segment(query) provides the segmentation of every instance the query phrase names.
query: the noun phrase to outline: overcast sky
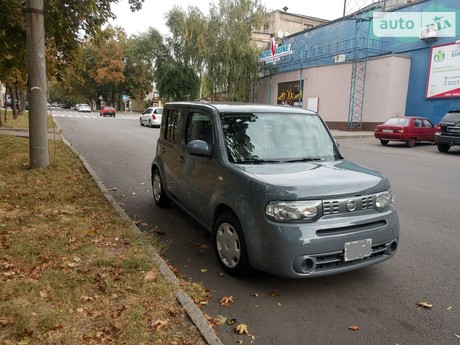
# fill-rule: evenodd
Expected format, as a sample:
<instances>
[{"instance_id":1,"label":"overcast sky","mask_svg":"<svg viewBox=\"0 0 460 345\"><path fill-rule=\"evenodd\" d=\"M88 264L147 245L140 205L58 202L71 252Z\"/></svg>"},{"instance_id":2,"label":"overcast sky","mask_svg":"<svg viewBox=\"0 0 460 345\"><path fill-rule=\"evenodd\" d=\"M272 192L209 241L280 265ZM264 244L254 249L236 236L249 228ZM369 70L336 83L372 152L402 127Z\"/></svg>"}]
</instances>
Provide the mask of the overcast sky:
<instances>
[{"instance_id":1,"label":"overcast sky","mask_svg":"<svg viewBox=\"0 0 460 345\"><path fill-rule=\"evenodd\" d=\"M131 13L127 0L121 0L118 4L113 6L113 11L118 19L112 24L123 27L128 35L138 34L147 31L148 27L152 27L164 34L168 34L169 32L165 24L165 14L175 5L182 7L185 10L192 5L199 7L202 12L208 14L209 3L214 1L202 0L162 0L164 1L145 0L141 11L133 13ZM267 0L261 0L262 4L270 11L279 9L280 11L284 6L288 6L288 12L292 13L305 15L330 20L342 17L344 0L297 0L293 1Z\"/></svg>"}]
</instances>

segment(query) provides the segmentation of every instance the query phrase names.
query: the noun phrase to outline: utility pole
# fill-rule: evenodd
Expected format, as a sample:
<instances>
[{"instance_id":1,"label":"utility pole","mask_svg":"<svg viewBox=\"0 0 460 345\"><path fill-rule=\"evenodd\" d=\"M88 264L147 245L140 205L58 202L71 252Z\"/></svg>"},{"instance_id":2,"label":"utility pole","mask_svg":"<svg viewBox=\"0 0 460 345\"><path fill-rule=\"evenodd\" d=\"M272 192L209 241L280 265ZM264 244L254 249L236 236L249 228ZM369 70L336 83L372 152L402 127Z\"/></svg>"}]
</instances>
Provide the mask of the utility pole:
<instances>
[{"instance_id":1,"label":"utility pole","mask_svg":"<svg viewBox=\"0 0 460 345\"><path fill-rule=\"evenodd\" d=\"M29 140L30 162L30 168L33 169L45 167L49 165L47 113L47 96L46 73L45 44L44 17L44 5L43 0L26 0L24 11L26 19L27 57L28 84L29 104Z\"/></svg>"}]
</instances>

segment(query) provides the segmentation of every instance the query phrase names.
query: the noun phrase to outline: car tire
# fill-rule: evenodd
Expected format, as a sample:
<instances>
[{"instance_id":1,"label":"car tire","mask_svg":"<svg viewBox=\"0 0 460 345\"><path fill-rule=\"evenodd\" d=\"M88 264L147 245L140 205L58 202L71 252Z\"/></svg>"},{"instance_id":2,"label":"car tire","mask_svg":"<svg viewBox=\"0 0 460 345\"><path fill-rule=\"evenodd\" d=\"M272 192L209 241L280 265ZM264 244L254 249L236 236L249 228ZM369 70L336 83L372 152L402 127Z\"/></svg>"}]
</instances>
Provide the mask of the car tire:
<instances>
[{"instance_id":1,"label":"car tire","mask_svg":"<svg viewBox=\"0 0 460 345\"><path fill-rule=\"evenodd\" d=\"M144 126L143 121L142 123L142 119L140 119L140 125L143 126Z\"/></svg>"},{"instance_id":2,"label":"car tire","mask_svg":"<svg viewBox=\"0 0 460 345\"><path fill-rule=\"evenodd\" d=\"M408 139L406 143L408 145L406 146L413 147L414 147L416 143L416 142L415 138L410 138L412 139Z\"/></svg>"},{"instance_id":3,"label":"car tire","mask_svg":"<svg viewBox=\"0 0 460 345\"><path fill-rule=\"evenodd\" d=\"M445 143L438 143L437 146L439 152L443 152L444 153L449 151L450 147L450 145Z\"/></svg>"},{"instance_id":4,"label":"car tire","mask_svg":"<svg viewBox=\"0 0 460 345\"><path fill-rule=\"evenodd\" d=\"M241 225L237 218L234 214L229 212L218 217L214 225L214 247L217 258L224 271L233 276L244 276L250 273L251 269L247 253L247 249Z\"/></svg>"},{"instance_id":5,"label":"car tire","mask_svg":"<svg viewBox=\"0 0 460 345\"><path fill-rule=\"evenodd\" d=\"M171 200L166 194L163 187L162 179L160 173L158 169L153 170L152 179L152 187L154 200L157 206L162 207L166 207L170 206L171 202Z\"/></svg>"},{"instance_id":6,"label":"car tire","mask_svg":"<svg viewBox=\"0 0 460 345\"><path fill-rule=\"evenodd\" d=\"M389 141L390 140L380 140L381 145L386 146L388 145Z\"/></svg>"},{"instance_id":7,"label":"car tire","mask_svg":"<svg viewBox=\"0 0 460 345\"><path fill-rule=\"evenodd\" d=\"M151 121L152 120L149 120L148 125L148 127L152 128L153 127Z\"/></svg>"}]
</instances>

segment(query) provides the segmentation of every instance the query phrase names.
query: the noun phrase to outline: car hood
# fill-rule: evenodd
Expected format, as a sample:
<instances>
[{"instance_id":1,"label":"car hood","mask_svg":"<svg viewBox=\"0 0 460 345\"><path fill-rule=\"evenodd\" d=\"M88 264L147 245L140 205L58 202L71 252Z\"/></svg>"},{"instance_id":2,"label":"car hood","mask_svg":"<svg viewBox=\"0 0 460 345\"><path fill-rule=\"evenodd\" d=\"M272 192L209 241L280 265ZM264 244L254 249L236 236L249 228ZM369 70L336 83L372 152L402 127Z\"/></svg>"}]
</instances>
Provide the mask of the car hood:
<instances>
[{"instance_id":1,"label":"car hood","mask_svg":"<svg viewBox=\"0 0 460 345\"><path fill-rule=\"evenodd\" d=\"M266 187L270 186L280 199L289 199L337 196L363 195L382 191L390 188L388 180L381 174L375 171L358 165L346 160L331 162L293 163L275 164L253 165L239 165L238 168L240 169L252 179L254 183L262 183Z\"/></svg>"}]
</instances>

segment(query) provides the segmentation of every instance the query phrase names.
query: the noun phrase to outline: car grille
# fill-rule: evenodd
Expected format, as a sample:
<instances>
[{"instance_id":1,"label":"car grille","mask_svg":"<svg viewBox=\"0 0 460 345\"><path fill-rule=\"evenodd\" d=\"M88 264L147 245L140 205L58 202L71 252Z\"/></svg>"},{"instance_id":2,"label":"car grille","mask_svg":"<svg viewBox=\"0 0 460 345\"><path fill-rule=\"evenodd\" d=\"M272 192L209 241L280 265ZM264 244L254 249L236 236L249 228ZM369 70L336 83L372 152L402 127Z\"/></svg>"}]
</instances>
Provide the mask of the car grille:
<instances>
[{"instance_id":1,"label":"car grille","mask_svg":"<svg viewBox=\"0 0 460 345\"><path fill-rule=\"evenodd\" d=\"M324 253L317 255L310 255L310 257L314 257L316 260L316 266L315 271L326 271L344 267L356 265L361 263L365 261L371 261L376 260L384 256L386 251L390 244L377 244L372 246L372 252L370 256L365 258L351 261L344 261L344 251L340 251L328 253Z\"/></svg>"},{"instance_id":2,"label":"car grille","mask_svg":"<svg viewBox=\"0 0 460 345\"><path fill-rule=\"evenodd\" d=\"M323 215L327 215L345 213L368 209L373 209L375 200L375 195L369 195L367 196L363 196L351 198L347 198L334 200L323 200ZM354 205L354 207L351 206Z\"/></svg>"}]
</instances>

